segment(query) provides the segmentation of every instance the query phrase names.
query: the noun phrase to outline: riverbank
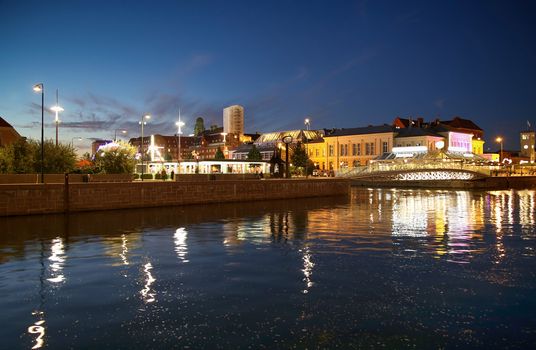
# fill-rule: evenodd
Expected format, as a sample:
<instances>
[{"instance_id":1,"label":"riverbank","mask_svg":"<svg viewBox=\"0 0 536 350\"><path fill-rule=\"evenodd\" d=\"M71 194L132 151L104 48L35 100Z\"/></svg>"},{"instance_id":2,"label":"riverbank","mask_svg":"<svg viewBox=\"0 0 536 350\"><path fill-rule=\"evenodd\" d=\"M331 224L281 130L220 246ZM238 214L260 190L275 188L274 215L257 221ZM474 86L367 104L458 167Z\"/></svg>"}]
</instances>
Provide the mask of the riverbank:
<instances>
[{"instance_id":1,"label":"riverbank","mask_svg":"<svg viewBox=\"0 0 536 350\"><path fill-rule=\"evenodd\" d=\"M14 184L0 185L0 216L30 215L134 208L174 206L179 205L234 202L267 200L272 199L286 199L340 195L348 194L350 181L344 179L279 179L275 180L216 181L140 182L102 183L40 184Z\"/></svg>"},{"instance_id":2,"label":"riverbank","mask_svg":"<svg viewBox=\"0 0 536 350\"><path fill-rule=\"evenodd\" d=\"M384 180L380 178L355 179L350 181L352 186L392 188L409 188L450 189L477 190L493 190L516 189L536 189L536 176L496 176L492 177L485 177L472 180L424 180L402 181Z\"/></svg>"}]
</instances>

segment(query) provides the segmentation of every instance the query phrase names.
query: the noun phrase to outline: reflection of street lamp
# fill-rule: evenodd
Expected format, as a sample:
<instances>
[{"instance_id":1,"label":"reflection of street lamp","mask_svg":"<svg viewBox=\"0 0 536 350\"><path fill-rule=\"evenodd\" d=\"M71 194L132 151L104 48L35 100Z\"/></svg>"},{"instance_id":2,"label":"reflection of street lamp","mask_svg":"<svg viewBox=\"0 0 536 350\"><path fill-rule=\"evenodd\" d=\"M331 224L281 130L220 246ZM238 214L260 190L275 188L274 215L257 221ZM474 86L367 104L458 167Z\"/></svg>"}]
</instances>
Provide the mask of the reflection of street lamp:
<instances>
[{"instance_id":1,"label":"reflection of street lamp","mask_svg":"<svg viewBox=\"0 0 536 350\"><path fill-rule=\"evenodd\" d=\"M58 88L56 91L56 105L52 107L51 106L51 110L55 112L55 116L56 132L56 146L58 146L58 142L59 124L60 120L59 119L59 112L63 112L64 110L60 105L59 107L58 96Z\"/></svg>"},{"instance_id":2,"label":"reflection of street lamp","mask_svg":"<svg viewBox=\"0 0 536 350\"><path fill-rule=\"evenodd\" d=\"M223 139L224 149L222 150L224 154L224 158L226 154L227 155L228 151L227 153L226 140L226 136L229 134L225 132L221 132L223 133L219 133L223 136Z\"/></svg>"},{"instance_id":3,"label":"reflection of street lamp","mask_svg":"<svg viewBox=\"0 0 536 350\"><path fill-rule=\"evenodd\" d=\"M285 144L286 154L286 163L285 167L286 171L286 177L287 179L290 178L289 159L289 154L288 149L289 145L292 141L292 136L288 135L282 138L282 140Z\"/></svg>"},{"instance_id":4,"label":"reflection of street lamp","mask_svg":"<svg viewBox=\"0 0 536 350\"><path fill-rule=\"evenodd\" d=\"M117 131L119 131L123 134L126 134L127 132L127 130L121 129L115 129L114 132L114 142L117 141Z\"/></svg>"},{"instance_id":5,"label":"reflection of street lamp","mask_svg":"<svg viewBox=\"0 0 536 350\"><path fill-rule=\"evenodd\" d=\"M501 137L497 137L496 140L496 142L500 143L500 153L499 162L501 162L503 157L503 138Z\"/></svg>"},{"instance_id":6,"label":"reflection of street lamp","mask_svg":"<svg viewBox=\"0 0 536 350\"><path fill-rule=\"evenodd\" d=\"M143 182L144 168L144 126L147 122L145 121L149 119L152 117L148 114L147 114L143 116L142 117L139 123L141 126L141 151L140 149L141 154L142 166L141 177L141 179Z\"/></svg>"},{"instance_id":7,"label":"reflection of street lamp","mask_svg":"<svg viewBox=\"0 0 536 350\"><path fill-rule=\"evenodd\" d=\"M40 164L41 170L41 183L44 183L44 85L43 83L39 83L35 85L34 85L33 89L36 93L41 92L42 101L41 106L41 118L41 166Z\"/></svg>"}]
</instances>

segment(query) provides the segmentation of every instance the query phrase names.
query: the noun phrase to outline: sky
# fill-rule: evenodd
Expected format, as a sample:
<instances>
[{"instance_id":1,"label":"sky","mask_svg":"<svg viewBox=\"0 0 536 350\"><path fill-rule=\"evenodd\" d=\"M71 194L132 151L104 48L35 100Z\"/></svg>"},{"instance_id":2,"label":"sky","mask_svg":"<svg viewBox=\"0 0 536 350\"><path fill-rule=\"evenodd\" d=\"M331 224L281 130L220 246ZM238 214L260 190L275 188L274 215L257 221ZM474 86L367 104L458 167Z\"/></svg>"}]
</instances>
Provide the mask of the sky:
<instances>
[{"instance_id":1,"label":"sky","mask_svg":"<svg viewBox=\"0 0 536 350\"><path fill-rule=\"evenodd\" d=\"M0 0L0 115L26 137L39 139L41 130L41 97L32 91L33 84L42 82L45 87L45 107L53 107L57 88L60 105L66 110L60 114L60 142L73 143L79 148L88 148L92 138L113 139L115 130L128 129L127 138L140 136L140 117L147 112L153 117L145 127L144 134L174 135L180 108L184 134L192 133L196 117L204 117L206 127L222 124L222 109L238 103L245 107L245 132L252 133L304 128L304 118L310 118L312 129L348 128L391 123L397 117L447 120L457 116L473 120L485 133L485 151L496 151L499 147L494 139L503 136L505 149L519 149L519 132L536 123L536 1L341 1L185 1L99 1L46 1ZM45 138L55 138L54 115L48 109L45 114Z\"/></svg>"}]
</instances>

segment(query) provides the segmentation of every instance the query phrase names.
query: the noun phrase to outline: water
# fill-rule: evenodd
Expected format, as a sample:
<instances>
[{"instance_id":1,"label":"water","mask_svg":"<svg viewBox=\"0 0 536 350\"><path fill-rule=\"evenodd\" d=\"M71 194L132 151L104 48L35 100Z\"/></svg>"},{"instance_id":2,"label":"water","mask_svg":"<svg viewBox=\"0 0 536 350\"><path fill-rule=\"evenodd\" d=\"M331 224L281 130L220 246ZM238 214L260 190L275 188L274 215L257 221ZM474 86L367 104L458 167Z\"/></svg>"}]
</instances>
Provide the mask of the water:
<instances>
[{"instance_id":1,"label":"water","mask_svg":"<svg viewBox=\"0 0 536 350\"><path fill-rule=\"evenodd\" d=\"M348 197L165 208L52 216L0 219L0 349L52 348L110 348L273 349L284 348L528 348L536 345L536 191L465 192L461 191L377 190L354 188Z\"/></svg>"}]
</instances>

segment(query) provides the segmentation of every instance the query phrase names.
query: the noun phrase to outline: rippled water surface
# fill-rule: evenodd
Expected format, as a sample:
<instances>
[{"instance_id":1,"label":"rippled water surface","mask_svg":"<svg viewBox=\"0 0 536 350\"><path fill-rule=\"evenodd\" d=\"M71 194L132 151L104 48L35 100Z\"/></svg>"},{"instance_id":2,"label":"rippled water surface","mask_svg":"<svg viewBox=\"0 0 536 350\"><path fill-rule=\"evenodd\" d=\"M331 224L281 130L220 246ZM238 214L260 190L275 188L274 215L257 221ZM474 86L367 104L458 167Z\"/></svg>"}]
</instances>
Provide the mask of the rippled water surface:
<instances>
[{"instance_id":1,"label":"rippled water surface","mask_svg":"<svg viewBox=\"0 0 536 350\"><path fill-rule=\"evenodd\" d=\"M354 188L348 197L165 208L53 216L0 219L0 349L54 348L106 348L117 349L150 348L232 349L239 348L269 349L286 348L530 348L536 344L536 193L532 191L477 192L406 190L374 190Z\"/></svg>"}]
</instances>

